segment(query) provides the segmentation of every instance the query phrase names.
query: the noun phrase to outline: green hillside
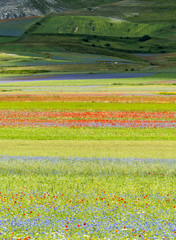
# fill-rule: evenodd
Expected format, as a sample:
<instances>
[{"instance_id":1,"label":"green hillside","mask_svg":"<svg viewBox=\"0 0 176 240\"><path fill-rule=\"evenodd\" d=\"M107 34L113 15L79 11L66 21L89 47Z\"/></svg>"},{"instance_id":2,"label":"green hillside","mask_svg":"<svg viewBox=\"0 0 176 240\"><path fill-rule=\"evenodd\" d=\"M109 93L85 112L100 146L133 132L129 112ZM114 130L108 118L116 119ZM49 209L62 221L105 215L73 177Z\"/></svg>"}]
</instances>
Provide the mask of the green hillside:
<instances>
[{"instance_id":1,"label":"green hillside","mask_svg":"<svg viewBox=\"0 0 176 240\"><path fill-rule=\"evenodd\" d=\"M79 9L72 11L72 14L79 15L103 16L119 18L132 21L134 22L145 23L154 23L169 22L173 24L176 22L176 1L174 0L167 0L169 1L161 0L137 0L139 1L133 0L119 0L121 1L116 1L113 3L111 3L104 5L99 6L95 8ZM60 14L65 15L69 14L71 13L67 11Z\"/></svg>"},{"instance_id":2,"label":"green hillside","mask_svg":"<svg viewBox=\"0 0 176 240\"><path fill-rule=\"evenodd\" d=\"M37 19L33 18L25 18L9 21L4 21L0 22L0 36L11 36L11 38L4 37L0 37L0 52L7 53L25 54L32 56L39 56L45 59L26 61L26 65L35 65L36 69L40 68L37 64L42 65L43 61L45 65L51 62L53 66L48 67L49 71L76 71L80 70L80 66L71 64L62 66L52 62L52 55L63 52L68 53L93 54L103 56L113 57L128 61L121 64L114 64L105 62L88 64L82 64L81 69L85 68L85 72L96 71L129 71L147 70L152 71L157 69L170 68L175 72L176 32L176 5L175 0L168 0L167 2L163 0L125 0L113 1L109 0L101 1L65 1L60 1L61 7L67 7L66 11L56 14L50 14ZM1 66L3 72L6 66L22 66L17 62L2 61ZM129 61L134 61L131 65L129 67Z\"/></svg>"},{"instance_id":3,"label":"green hillside","mask_svg":"<svg viewBox=\"0 0 176 240\"><path fill-rule=\"evenodd\" d=\"M166 23L157 24L135 23L114 18L87 16L69 16L71 15L63 16L55 15L51 15L43 19L41 23L39 23L32 28L31 27L30 33L35 34L41 34L45 33L50 34L73 34L96 35L101 36L130 37L141 37L147 35L154 36L170 28L172 24L164 24Z\"/></svg>"}]
</instances>

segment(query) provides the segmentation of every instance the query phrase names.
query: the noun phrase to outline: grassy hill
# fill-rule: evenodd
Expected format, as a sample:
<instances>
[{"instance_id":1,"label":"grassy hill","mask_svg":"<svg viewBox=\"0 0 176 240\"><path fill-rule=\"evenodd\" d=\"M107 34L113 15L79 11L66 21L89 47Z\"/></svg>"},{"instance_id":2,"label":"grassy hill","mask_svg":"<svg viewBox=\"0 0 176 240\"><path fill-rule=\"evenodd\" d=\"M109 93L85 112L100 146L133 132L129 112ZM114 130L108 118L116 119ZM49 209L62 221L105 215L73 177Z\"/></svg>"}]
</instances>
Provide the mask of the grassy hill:
<instances>
[{"instance_id":1,"label":"grassy hill","mask_svg":"<svg viewBox=\"0 0 176 240\"><path fill-rule=\"evenodd\" d=\"M136 23L128 21L115 18L102 17L96 16L75 16L69 15L65 16L53 15L48 16L36 25L33 26L30 31L31 34L41 34L45 33L50 34L73 34L96 35L101 36L130 37L140 37L146 35L154 36L164 31L166 31L172 27L172 25L168 23L168 24L163 23L159 24L141 23Z\"/></svg>"},{"instance_id":2,"label":"grassy hill","mask_svg":"<svg viewBox=\"0 0 176 240\"><path fill-rule=\"evenodd\" d=\"M176 41L176 28L175 1L168 0L167 3L163 0L130 0L108 1L94 1L95 6L92 6L93 2L81 1L85 8L81 9L76 8L80 1L74 1L75 4L71 10L56 14L52 14L36 19L21 19L5 22L0 22L0 36L19 36L19 38L0 38L0 51L9 53L13 52L18 53L39 54L50 55L61 52L103 55L124 59L132 61L136 61L136 66L129 69L135 69L144 68L143 64L146 63L146 69L152 69L158 67L158 62L161 67L173 68L175 62L174 54L176 51L175 39ZM103 66L103 69L128 69L130 67L126 64L119 68L111 64L107 66ZM64 1L64 4L71 6L73 2ZM156 58L150 55L160 54L160 59ZM164 56L173 52L172 58ZM97 67L102 70L102 65ZM105 5L97 5L105 3ZM89 70L92 68L89 65ZM74 7L77 9L73 10Z\"/></svg>"}]
</instances>

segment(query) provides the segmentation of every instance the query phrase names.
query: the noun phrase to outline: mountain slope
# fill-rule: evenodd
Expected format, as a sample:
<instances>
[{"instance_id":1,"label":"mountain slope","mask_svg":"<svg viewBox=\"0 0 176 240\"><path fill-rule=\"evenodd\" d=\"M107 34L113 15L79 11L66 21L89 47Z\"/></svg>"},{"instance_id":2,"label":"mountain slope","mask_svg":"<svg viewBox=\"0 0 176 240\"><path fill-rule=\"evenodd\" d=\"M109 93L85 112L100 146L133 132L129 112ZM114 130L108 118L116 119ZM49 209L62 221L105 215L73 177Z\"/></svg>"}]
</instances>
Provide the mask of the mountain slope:
<instances>
[{"instance_id":1,"label":"mountain slope","mask_svg":"<svg viewBox=\"0 0 176 240\"><path fill-rule=\"evenodd\" d=\"M67 14L89 16L101 16L117 18L124 19L130 21L142 23L158 23L169 22L169 21L174 24L176 23L176 1L174 0L166 0L168 1L162 0L119 0L121 1L116 1L113 3L111 3L94 8L90 9L78 9L71 12L67 11L62 13L60 13L65 15Z\"/></svg>"},{"instance_id":2,"label":"mountain slope","mask_svg":"<svg viewBox=\"0 0 176 240\"><path fill-rule=\"evenodd\" d=\"M113 0L106 0L102 1L98 0L76 0L72 1L64 0L9 0L3 1L5 0L0 0L0 19L6 19L22 17L35 16L39 16L47 14L53 12L62 12L63 10L70 9L89 7L96 6L100 4L103 4L113 2L117 2Z\"/></svg>"}]
</instances>

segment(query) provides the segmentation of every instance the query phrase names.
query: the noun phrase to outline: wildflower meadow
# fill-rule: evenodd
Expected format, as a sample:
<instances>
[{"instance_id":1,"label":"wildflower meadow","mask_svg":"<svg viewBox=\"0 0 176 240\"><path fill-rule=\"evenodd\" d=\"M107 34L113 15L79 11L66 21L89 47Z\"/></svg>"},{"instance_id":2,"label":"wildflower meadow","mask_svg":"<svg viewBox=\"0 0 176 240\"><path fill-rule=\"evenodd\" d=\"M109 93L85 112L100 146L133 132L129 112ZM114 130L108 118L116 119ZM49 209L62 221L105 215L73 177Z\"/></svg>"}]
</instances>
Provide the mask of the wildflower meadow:
<instances>
[{"instance_id":1,"label":"wildflower meadow","mask_svg":"<svg viewBox=\"0 0 176 240\"><path fill-rule=\"evenodd\" d=\"M176 207L176 153L175 149L176 133L176 114L175 104L176 98L174 94L152 94L146 91L142 91L139 85L139 92L127 92L110 91L102 92L99 86L96 92L80 88L79 92L67 91L53 92L41 91L40 87L31 93L26 91L16 93L13 89L10 93L5 91L0 94L0 210L0 239L13 240L41 239L48 240L58 239L69 240L85 239L89 240L108 239L146 239L176 239L176 231L175 215Z\"/></svg>"}]
</instances>

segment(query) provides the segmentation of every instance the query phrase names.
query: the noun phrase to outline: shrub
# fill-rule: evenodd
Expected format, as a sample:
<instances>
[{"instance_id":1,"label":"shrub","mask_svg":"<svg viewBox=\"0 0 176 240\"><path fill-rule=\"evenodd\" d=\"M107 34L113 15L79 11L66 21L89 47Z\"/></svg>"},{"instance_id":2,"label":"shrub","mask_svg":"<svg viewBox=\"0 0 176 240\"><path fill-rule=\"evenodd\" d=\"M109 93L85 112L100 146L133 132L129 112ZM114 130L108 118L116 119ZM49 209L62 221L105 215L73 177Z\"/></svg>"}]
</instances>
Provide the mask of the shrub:
<instances>
[{"instance_id":1,"label":"shrub","mask_svg":"<svg viewBox=\"0 0 176 240\"><path fill-rule=\"evenodd\" d=\"M104 46L108 47L112 46L108 43L107 42Z\"/></svg>"},{"instance_id":2,"label":"shrub","mask_svg":"<svg viewBox=\"0 0 176 240\"><path fill-rule=\"evenodd\" d=\"M148 35L144 35L143 37L139 38L139 41L143 42L146 41L150 40L152 38Z\"/></svg>"}]
</instances>

